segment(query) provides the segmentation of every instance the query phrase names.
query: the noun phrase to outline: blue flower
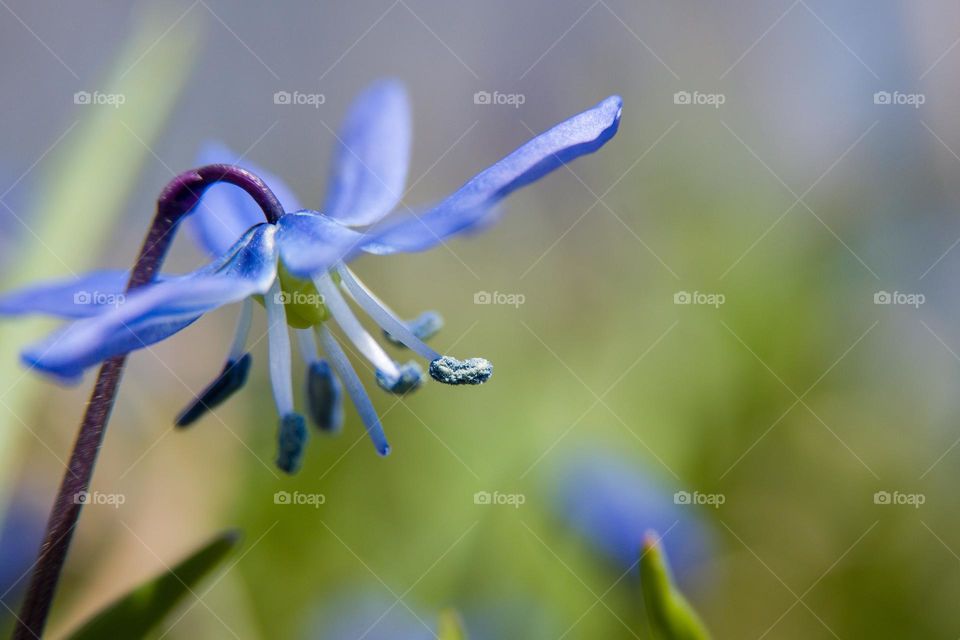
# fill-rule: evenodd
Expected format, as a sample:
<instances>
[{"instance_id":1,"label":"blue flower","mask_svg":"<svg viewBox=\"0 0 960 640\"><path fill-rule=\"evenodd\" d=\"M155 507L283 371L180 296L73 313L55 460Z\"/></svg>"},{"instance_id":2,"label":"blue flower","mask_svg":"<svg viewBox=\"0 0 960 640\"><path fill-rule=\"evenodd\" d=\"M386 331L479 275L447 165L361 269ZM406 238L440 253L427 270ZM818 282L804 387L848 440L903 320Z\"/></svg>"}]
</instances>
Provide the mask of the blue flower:
<instances>
[{"instance_id":1,"label":"blue flower","mask_svg":"<svg viewBox=\"0 0 960 640\"><path fill-rule=\"evenodd\" d=\"M346 263L364 253L379 255L427 250L454 235L489 223L496 205L509 194L580 156L597 150L617 132L622 102L616 95L542 133L467 182L457 192L420 214L397 215L381 221L399 205L406 179L411 135L410 112L405 90L395 81L380 81L364 92L354 103L339 134L326 199L321 211L304 210L281 180L249 165L273 190L286 212L274 223L265 223L254 200L233 185L219 184L207 190L188 220L200 244L214 258L208 265L185 275L161 276L153 283L125 294L126 273L99 272L68 281L54 282L0 297L0 314L44 313L76 320L21 354L25 364L66 381L77 380L86 369L109 358L149 346L185 328L206 313L227 304L242 303L237 332L222 372L177 419L180 426L188 425L239 389L246 380L251 358L245 351L254 300L262 304L267 312L270 379L280 420L278 467L292 473L299 467L307 434L304 418L295 411L288 326L294 329L308 369L308 415L321 429L339 430L341 384L357 409L378 452L384 456L390 450L377 414L359 378L329 326L333 320L353 346L374 367L378 384L391 393L407 393L421 385L421 371L415 363L397 364L362 326L346 299L350 298L388 334L428 362L431 377L446 384L480 384L490 377L493 365L480 358L461 360L438 353L423 341L440 326L434 314L406 324L355 276ZM209 146L202 155L204 163L233 162L237 159L221 146ZM317 338L329 362L320 360Z\"/></svg>"},{"instance_id":2,"label":"blue flower","mask_svg":"<svg viewBox=\"0 0 960 640\"><path fill-rule=\"evenodd\" d=\"M709 532L706 524L692 511L695 507L676 503L674 491L644 472L640 465L618 454L602 450L578 452L562 465L556 487L554 504L561 517L597 551L621 571L636 567L645 534L653 529L663 536L662 544L667 549L679 577L691 574L709 558Z\"/></svg>"}]
</instances>

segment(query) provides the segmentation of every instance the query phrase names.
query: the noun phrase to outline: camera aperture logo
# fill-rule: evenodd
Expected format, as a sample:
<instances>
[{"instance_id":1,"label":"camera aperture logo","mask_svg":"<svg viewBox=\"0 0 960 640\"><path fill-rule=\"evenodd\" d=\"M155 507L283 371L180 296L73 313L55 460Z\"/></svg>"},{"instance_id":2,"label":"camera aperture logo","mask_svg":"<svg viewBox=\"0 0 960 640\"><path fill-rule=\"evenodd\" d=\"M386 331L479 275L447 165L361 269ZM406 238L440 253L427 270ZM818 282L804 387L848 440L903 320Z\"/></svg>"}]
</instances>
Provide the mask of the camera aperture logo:
<instances>
[{"instance_id":1,"label":"camera aperture logo","mask_svg":"<svg viewBox=\"0 0 960 640\"><path fill-rule=\"evenodd\" d=\"M698 91L688 92L690 91L680 91L673 94L673 101L675 105L711 106L718 110L726 101L726 96L722 93L705 93Z\"/></svg>"},{"instance_id":2,"label":"camera aperture logo","mask_svg":"<svg viewBox=\"0 0 960 640\"><path fill-rule=\"evenodd\" d=\"M508 293L496 291L491 292L485 291L479 291L474 293L474 304L479 305L502 305L511 306L518 308L525 303L525 295L520 293Z\"/></svg>"},{"instance_id":3,"label":"camera aperture logo","mask_svg":"<svg viewBox=\"0 0 960 640\"><path fill-rule=\"evenodd\" d=\"M304 506L309 506L317 509L326 502L326 498L324 494L320 493L306 493L298 491L289 492L287 491L277 491L274 495L273 500L275 505Z\"/></svg>"},{"instance_id":4,"label":"camera aperture logo","mask_svg":"<svg viewBox=\"0 0 960 640\"><path fill-rule=\"evenodd\" d=\"M680 490L674 493L673 500L676 505L687 505L710 506L717 509L726 502L726 498L724 494L720 493L713 494L696 491L691 492Z\"/></svg>"},{"instance_id":5,"label":"camera aperture logo","mask_svg":"<svg viewBox=\"0 0 960 640\"><path fill-rule=\"evenodd\" d=\"M490 505L507 505L519 509L526 501L525 495L521 493L502 493L498 491L491 492L485 491L478 491L473 496L473 500L474 504L483 506Z\"/></svg>"},{"instance_id":6,"label":"camera aperture logo","mask_svg":"<svg viewBox=\"0 0 960 640\"><path fill-rule=\"evenodd\" d=\"M111 506L117 509L126 502L126 498L124 494L119 494L103 493L96 491L92 492L86 491L82 491L74 494L73 500L74 504L83 505L102 505Z\"/></svg>"},{"instance_id":7,"label":"camera aperture logo","mask_svg":"<svg viewBox=\"0 0 960 640\"><path fill-rule=\"evenodd\" d=\"M525 94L519 93L502 93L498 91L488 92L490 91L477 91L473 97L474 104L479 105L513 106L514 108L518 108L526 102L526 98Z\"/></svg>"},{"instance_id":8,"label":"camera aperture logo","mask_svg":"<svg viewBox=\"0 0 960 640\"><path fill-rule=\"evenodd\" d=\"M274 296L274 302L277 304L300 306L311 306L317 308L323 307L325 301L324 296L318 293L313 293L301 291L282 291Z\"/></svg>"},{"instance_id":9,"label":"camera aperture logo","mask_svg":"<svg viewBox=\"0 0 960 640\"><path fill-rule=\"evenodd\" d=\"M126 103L126 95L118 93L105 93L98 91L79 91L74 93L73 100L74 104L78 105L103 106L110 106L117 108Z\"/></svg>"},{"instance_id":10,"label":"camera aperture logo","mask_svg":"<svg viewBox=\"0 0 960 640\"><path fill-rule=\"evenodd\" d=\"M126 301L125 293L92 291L81 290L74 293L73 298L74 305L89 306L109 306L118 307Z\"/></svg>"},{"instance_id":11,"label":"camera aperture logo","mask_svg":"<svg viewBox=\"0 0 960 640\"><path fill-rule=\"evenodd\" d=\"M926 302L925 295L921 293L911 293L895 291L894 292L882 291L878 291L874 293L873 300L875 305L890 305L911 306L917 309Z\"/></svg>"},{"instance_id":12,"label":"camera aperture logo","mask_svg":"<svg viewBox=\"0 0 960 640\"><path fill-rule=\"evenodd\" d=\"M873 500L874 504L879 505L904 505L911 506L917 509L925 503L926 499L925 494L919 493L905 493L898 491L891 492L882 490L874 493Z\"/></svg>"},{"instance_id":13,"label":"camera aperture logo","mask_svg":"<svg viewBox=\"0 0 960 640\"><path fill-rule=\"evenodd\" d=\"M692 305L711 306L718 308L725 303L726 299L724 294L720 293L711 293L695 291L691 292L685 291L679 291L673 294L673 302L677 305Z\"/></svg>"},{"instance_id":14,"label":"camera aperture logo","mask_svg":"<svg viewBox=\"0 0 960 640\"><path fill-rule=\"evenodd\" d=\"M888 92L890 91L878 91L873 94L873 101L875 105L911 106L917 109L926 102L926 96L922 93L905 93L898 91Z\"/></svg>"},{"instance_id":15,"label":"camera aperture logo","mask_svg":"<svg viewBox=\"0 0 960 640\"><path fill-rule=\"evenodd\" d=\"M297 91L286 91L283 90L273 93L273 102L277 105L302 106L309 106L318 109L326 102L325 94L321 93L309 93Z\"/></svg>"}]
</instances>

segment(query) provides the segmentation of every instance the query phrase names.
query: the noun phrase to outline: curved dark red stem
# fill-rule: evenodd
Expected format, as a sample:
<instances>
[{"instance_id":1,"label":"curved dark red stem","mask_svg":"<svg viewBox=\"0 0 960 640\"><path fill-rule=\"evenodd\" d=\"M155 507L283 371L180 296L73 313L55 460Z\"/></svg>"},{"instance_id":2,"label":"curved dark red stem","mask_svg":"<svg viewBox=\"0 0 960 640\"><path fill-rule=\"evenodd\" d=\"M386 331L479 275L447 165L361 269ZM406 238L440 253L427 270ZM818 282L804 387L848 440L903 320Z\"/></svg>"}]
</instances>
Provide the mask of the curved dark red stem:
<instances>
[{"instance_id":1,"label":"curved dark red stem","mask_svg":"<svg viewBox=\"0 0 960 640\"><path fill-rule=\"evenodd\" d=\"M122 354L105 361L101 367L88 405L76 438L67 469L54 502L43 541L32 574L28 591L13 633L13 639L41 638L83 504L76 497L88 490L105 431L115 400L126 358ZM233 165L215 164L184 172L173 179L160 194L154 219L141 248L128 283L128 291L150 283L160 268L173 239L178 223L193 210L205 190L217 182L226 182L245 190L260 206L268 222L275 223L283 213L282 205L260 177Z\"/></svg>"}]
</instances>

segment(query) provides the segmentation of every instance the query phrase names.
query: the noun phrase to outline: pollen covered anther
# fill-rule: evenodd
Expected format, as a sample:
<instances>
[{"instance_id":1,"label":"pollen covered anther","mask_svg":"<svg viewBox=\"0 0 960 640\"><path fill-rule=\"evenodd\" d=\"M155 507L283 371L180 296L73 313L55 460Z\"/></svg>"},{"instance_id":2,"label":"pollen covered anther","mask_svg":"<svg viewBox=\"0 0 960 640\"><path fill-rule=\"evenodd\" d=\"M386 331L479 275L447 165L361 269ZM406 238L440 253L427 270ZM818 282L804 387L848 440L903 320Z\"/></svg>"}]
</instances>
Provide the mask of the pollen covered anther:
<instances>
[{"instance_id":1,"label":"pollen covered anther","mask_svg":"<svg viewBox=\"0 0 960 640\"><path fill-rule=\"evenodd\" d=\"M490 378L493 372L493 366L491 362L483 358L472 358L461 360L448 356L441 356L430 363L429 372L432 378L444 384L457 385L475 385L482 384Z\"/></svg>"},{"instance_id":2,"label":"pollen covered anther","mask_svg":"<svg viewBox=\"0 0 960 640\"><path fill-rule=\"evenodd\" d=\"M194 402L182 411L176 419L175 425L182 428L189 426L208 412L225 401L233 394L244 386L248 377L252 359L251 354L245 353L236 361L228 360L222 371L197 397Z\"/></svg>"},{"instance_id":3,"label":"pollen covered anther","mask_svg":"<svg viewBox=\"0 0 960 640\"><path fill-rule=\"evenodd\" d=\"M379 386L386 391L398 395L403 395L412 392L421 386L423 379L423 373L421 367L412 361L405 364L397 366L400 372L400 376L392 377L380 370L376 370L376 380Z\"/></svg>"},{"instance_id":4,"label":"pollen covered anther","mask_svg":"<svg viewBox=\"0 0 960 640\"><path fill-rule=\"evenodd\" d=\"M288 474L295 474L301 467L304 451L308 435L305 419L297 413L288 413L282 417L278 434L278 450L276 462L278 468Z\"/></svg>"}]
</instances>

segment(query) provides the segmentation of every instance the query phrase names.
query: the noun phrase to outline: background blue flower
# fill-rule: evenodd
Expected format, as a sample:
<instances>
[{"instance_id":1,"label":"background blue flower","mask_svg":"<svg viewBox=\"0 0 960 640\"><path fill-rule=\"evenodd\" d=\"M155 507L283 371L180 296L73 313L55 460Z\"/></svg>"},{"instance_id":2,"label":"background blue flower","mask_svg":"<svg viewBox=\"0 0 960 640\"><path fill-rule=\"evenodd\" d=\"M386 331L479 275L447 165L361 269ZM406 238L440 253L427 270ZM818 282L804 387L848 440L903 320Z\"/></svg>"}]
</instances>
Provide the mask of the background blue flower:
<instances>
[{"instance_id":1,"label":"background blue flower","mask_svg":"<svg viewBox=\"0 0 960 640\"><path fill-rule=\"evenodd\" d=\"M639 556L644 536L650 530L660 535L679 579L690 579L705 569L712 558L710 527L702 514L708 507L677 503L675 493L683 490L666 481L662 474L658 477L635 460L614 452L595 449L572 454L560 465L556 473L554 500L557 514L596 551L612 563L617 573L629 571L636 576Z\"/></svg>"}]
</instances>

